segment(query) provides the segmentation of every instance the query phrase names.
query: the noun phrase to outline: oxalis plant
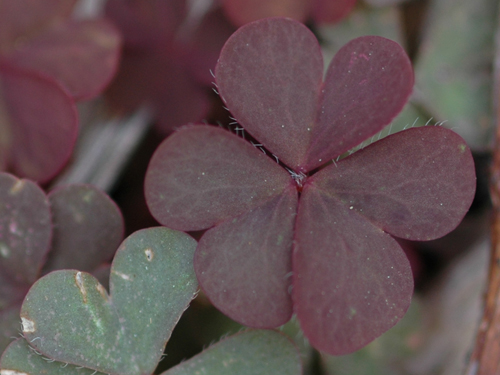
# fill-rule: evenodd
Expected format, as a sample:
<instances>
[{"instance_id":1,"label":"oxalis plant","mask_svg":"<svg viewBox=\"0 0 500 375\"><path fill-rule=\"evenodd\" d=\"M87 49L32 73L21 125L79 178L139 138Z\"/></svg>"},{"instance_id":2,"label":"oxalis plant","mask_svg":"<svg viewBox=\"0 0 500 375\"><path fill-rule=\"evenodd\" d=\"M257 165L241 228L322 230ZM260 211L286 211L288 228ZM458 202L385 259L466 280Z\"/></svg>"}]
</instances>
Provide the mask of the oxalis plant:
<instances>
[{"instance_id":1,"label":"oxalis plant","mask_svg":"<svg viewBox=\"0 0 500 375\"><path fill-rule=\"evenodd\" d=\"M389 136L347 156L342 156L387 126L403 107L411 93L414 81L410 60L398 44L382 37L366 36L350 41L335 55L323 79L323 59L316 37L302 24L286 18L271 18L254 22L240 28L224 45L215 72L216 88L238 125L260 143L250 142L224 129L205 125L185 126L162 143L151 160L145 180L146 199L151 212L160 223L175 230L190 231L206 230L194 252L194 267L201 289L215 306L231 318L249 327L268 328L282 326L295 313L305 335L316 349L335 355L347 354L361 348L396 324L408 309L413 291L413 280L409 262L395 238L423 241L441 237L455 228L468 210L475 192L475 171L470 151L463 139L452 131L441 127L412 128Z\"/></svg>"}]
</instances>

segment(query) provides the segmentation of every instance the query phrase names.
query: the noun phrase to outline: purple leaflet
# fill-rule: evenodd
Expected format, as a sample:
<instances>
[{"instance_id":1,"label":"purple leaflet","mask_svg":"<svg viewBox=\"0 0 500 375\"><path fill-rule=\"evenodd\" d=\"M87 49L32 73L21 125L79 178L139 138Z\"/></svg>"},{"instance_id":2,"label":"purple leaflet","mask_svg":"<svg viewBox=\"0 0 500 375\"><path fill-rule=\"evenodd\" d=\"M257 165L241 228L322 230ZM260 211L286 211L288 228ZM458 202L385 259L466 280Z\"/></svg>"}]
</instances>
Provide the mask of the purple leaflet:
<instances>
[{"instance_id":1,"label":"purple leaflet","mask_svg":"<svg viewBox=\"0 0 500 375\"><path fill-rule=\"evenodd\" d=\"M270 201L235 218L227 221L207 231L200 241L195 257L195 270L203 290L207 291L213 303L217 306L221 306L221 311L229 316L237 316L241 323L249 326L261 328L272 328L286 323L292 315L292 303L289 293L291 282L291 256L294 220L297 211L298 195L295 187L291 186L279 196Z\"/></svg>"},{"instance_id":2,"label":"purple leaflet","mask_svg":"<svg viewBox=\"0 0 500 375\"><path fill-rule=\"evenodd\" d=\"M421 127L394 134L352 155L336 165L331 165L314 175L311 179L319 189L331 192L339 201L364 215L385 231L401 238L424 241L439 238L450 232L459 224L472 202L475 190L474 162L463 139L455 133L447 129L439 127Z\"/></svg>"},{"instance_id":3,"label":"purple leaflet","mask_svg":"<svg viewBox=\"0 0 500 375\"><path fill-rule=\"evenodd\" d=\"M413 289L413 280L410 265L403 251L395 240L337 199L331 192L318 189L312 184L306 183L300 201L295 234L296 245L293 257L293 297L297 315L305 335L317 349L337 355L345 354L358 350L390 328L401 319L409 306Z\"/></svg>"},{"instance_id":4,"label":"purple leaflet","mask_svg":"<svg viewBox=\"0 0 500 375\"><path fill-rule=\"evenodd\" d=\"M183 230L198 230L207 228L255 208L280 195L287 185L291 183L288 173L275 163L270 163L267 156L244 140L224 130L209 126L193 126L183 128L165 140L157 150L150 161L145 182L146 199L154 217L166 226Z\"/></svg>"},{"instance_id":5,"label":"purple leaflet","mask_svg":"<svg viewBox=\"0 0 500 375\"><path fill-rule=\"evenodd\" d=\"M78 130L77 114L74 102L67 92L55 81L49 77L43 76L38 73L24 70L10 65L0 63L0 87L8 121L1 124L3 135L7 134L6 143L10 145L10 152L8 164L17 175L44 182L49 180L59 172L69 159L76 141Z\"/></svg>"}]
</instances>

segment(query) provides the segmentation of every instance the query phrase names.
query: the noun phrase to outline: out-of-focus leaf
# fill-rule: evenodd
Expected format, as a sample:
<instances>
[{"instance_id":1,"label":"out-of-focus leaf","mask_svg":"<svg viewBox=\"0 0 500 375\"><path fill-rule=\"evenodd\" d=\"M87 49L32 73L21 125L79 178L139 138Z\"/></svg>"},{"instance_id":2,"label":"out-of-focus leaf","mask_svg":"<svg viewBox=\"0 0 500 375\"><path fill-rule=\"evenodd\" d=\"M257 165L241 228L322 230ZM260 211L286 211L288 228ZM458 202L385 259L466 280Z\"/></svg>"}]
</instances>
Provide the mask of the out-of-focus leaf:
<instances>
[{"instance_id":1,"label":"out-of-focus leaf","mask_svg":"<svg viewBox=\"0 0 500 375\"><path fill-rule=\"evenodd\" d=\"M77 22L66 22L50 29L46 32L24 44L8 57L12 63L27 69L36 70L51 76L64 85L76 100L89 99L101 92L104 87L108 84L117 69L121 39L117 30L107 21L102 19Z\"/></svg>"},{"instance_id":2,"label":"out-of-focus leaf","mask_svg":"<svg viewBox=\"0 0 500 375\"><path fill-rule=\"evenodd\" d=\"M493 122L491 115L492 67L494 39L498 16L498 2L494 0L480 0L472 2L465 0L438 0L430 2L429 16L418 58L415 65L418 99L438 120L445 120L466 140L470 147L483 149L492 143Z\"/></svg>"},{"instance_id":3,"label":"out-of-focus leaf","mask_svg":"<svg viewBox=\"0 0 500 375\"><path fill-rule=\"evenodd\" d=\"M200 121L208 111L209 103L205 91L197 85L182 65L168 54L154 50L145 50L131 51L125 50L118 73L106 92L106 98L111 106L123 111L132 111L143 104L153 111L158 119L158 128L164 135L169 134L179 126L195 121Z\"/></svg>"},{"instance_id":4,"label":"out-of-focus leaf","mask_svg":"<svg viewBox=\"0 0 500 375\"><path fill-rule=\"evenodd\" d=\"M52 231L50 210L48 200L43 191L34 183L28 180L19 179L3 172L0 176L0 271L2 278L8 275L12 284L29 285L35 281L37 277L50 245Z\"/></svg>"},{"instance_id":5,"label":"out-of-focus leaf","mask_svg":"<svg viewBox=\"0 0 500 375\"><path fill-rule=\"evenodd\" d=\"M272 331L247 331L230 337L212 346L196 356L161 374L164 375L189 375L206 374L229 375L301 375L300 359L297 350L289 340L284 336Z\"/></svg>"},{"instance_id":6,"label":"out-of-focus leaf","mask_svg":"<svg viewBox=\"0 0 500 375\"><path fill-rule=\"evenodd\" d=\"M224 15L219 6L204 15L190 35L185 37L188 50L185 57L185 64L188 65L191 71L198 81L210 87L214 80L213 73L221 50L224 44L230 36L235 30Z\"/></svg>"},{"instance_id":7,"label":"out-of-focus leaf","mask_svg":"<svg viewBox=\"0 0 500 375\"><path fill-rule=\"evenodd\" d=\"M42 354L62 362L68 362L106 373L125 375L139 375L152 373L161 357L165 344L180 316L196 293L197 285L192 263L196 242L188 235L165 228L151 228L136 232L126 239L116 254L112 265L109 295L93 276L83 272L68 270L55 271L39 279L32 287L25 298L21 312L24 337Z\"/></svg>"},{"instance_id":8,"label":"out-of-focus leaf","mask_svg":"<svg viewBox=\"0 0 500 375\"><path fill-rule=\"evenodd\" d=\"M295 311L306 336L315 348L336 355L348 354L361 348L393 326L402 318L409 306L413 288L413 281L410 265L403 251L395 240L357 213L341 203L333 194L306 183L301 197L297 219L295 238L296 245L293 256L293 295Z\"/></svg>"},{"instance_id":9,"label":"out-of-focus leaf","mask_svg":"<svg viewBox=\"0 0 500 375\"><path fill-rule=\"evenodd\" d=\"M186 0L131 0L127 1L117 0L108 0L106 3L106 15L117 25L121 32L126 46L132 48L145 49L155 46L162 46L167 47L171 42L174 37L177 30L186 16L187 11Z\"/></svg>"},{"instance_id":10,"label":"out-of-focus leaf","mask_svg":"<svg viewBox=\"0 0 500 375\"><path fill-rule=\"evenodd\" d=\"M183 128L166 139L159 147L150 161L145 180L145 193L148 206L152 214L161 224L180 230L199 230L207 228L250 210L254 209L277 196L293 181L286 171L249 143L225 130L210 126L197 125Z\"/></svg>"},{"instance_id":11,"label":"out-of-focus leaf","mask_svg":"<svg viewBox=\"0 0 500 375\"><path fill-rule=\"evenodd\" d=\"M9 127L7 131L10 132L10 166L17 175L42 182L46 182L58 173L67 162L72 152L78 131L78 123L76 109L73 99L58 83L51 78L10 65L0 63L0 87L8 118L8 124L0 124L2 128Z\"/></svg>"},{"instance_id":12,"label":"out-of-focus leaf","mask_svg":"<svg viewBox=\"0 0 500 375\"><path fill-rule=\"evenodd\" d=\"M52 191L49 195L50 204L53 216L54 232L51 251L44 268L45 272L60 269L76 269L87 272L92 272L103 262L111 260L123 238L124 230L124 223L120 210L112 200L103 192L89 185L69 185Z\"/></svg>"},{"instance_id":13,"label":"out-of-focus leaf","mask_svg":"<svg viewBox=\"0 0 500 375\"><path fill-rule=\"evenodd\" d=\"M302 22L306 20L310 9L308 1L300 0L255 0L251 1L245 0L222 0L224 10L230 20L238 27L254 21L269 17L274 17L279 16L292 18Z\"/></svg>"},{"instance_id":14,"label":"out-of-focus leaf","mask_svg":"<svg viewBox=\"0 0 500 375\"><path fill-rule=\"evenodd\" d=\"M455 228L460 222L470 206L474 197L475 189L475 168L471 153L461 137L452 131L438 126L433 126L409 129L387 137L324 169L312 177L310 181L323 191L327 191L352 210L356 211L370 219L374 224L389 233L402 238L414 240L429 240L441 237Z\"/></svg>"},{"instance_id":15,"label":"out-of-focus leaf","mask_svg":"<svg viewBox=\"0 0 500 375\"><path fill-rule=\"evenodd\" d=\"M59 23L67 18L70 14L77 0L18 0L14 1L8 0L0 0L0 54L6 53L16 47L20 42L24 42L26 38L30 38L37 34L41 31Z\"/></svg>"},{"instance_id":16,"label":"out-of-focus leaf","mask_svg":"<svg viewBox=\"0 0 500 375\"><path fill-rule=\"evenodd\" d=\"M319 23L333 23L337 22L347 16L351 11L356 4L356 0L312 0L312 16L315 21Z\"/></svg>"},{"instance_id":17,"label":"out-of-focus leaf","mask_svg":"<svg viewBox=\"0 0 500 375\"><path fill-rule=\"evenodd\" d=\"M106 374L89 369L65 363L54 361L35 352L22 337L15 341L5 350L0 359L0 375L86 375L104 375Z\"/></svg>"},{"instance_id":18,"label":"out-of-focus leaf","mask_svg":"<svg viewBox=\"0 0 500 375\"><path fill-rule=\"evenodd\" d=\"M292 303L289 291L291 284L291 255L294 223L297 210L298 198L296 190L293 186L277 197L263 205L215 227L206 232L199 242L194 262L196 274L202 289L214 305L231 318L247 326L262 328L276 327L287 322L292 314Z\"/></svg>"}]
</instances>

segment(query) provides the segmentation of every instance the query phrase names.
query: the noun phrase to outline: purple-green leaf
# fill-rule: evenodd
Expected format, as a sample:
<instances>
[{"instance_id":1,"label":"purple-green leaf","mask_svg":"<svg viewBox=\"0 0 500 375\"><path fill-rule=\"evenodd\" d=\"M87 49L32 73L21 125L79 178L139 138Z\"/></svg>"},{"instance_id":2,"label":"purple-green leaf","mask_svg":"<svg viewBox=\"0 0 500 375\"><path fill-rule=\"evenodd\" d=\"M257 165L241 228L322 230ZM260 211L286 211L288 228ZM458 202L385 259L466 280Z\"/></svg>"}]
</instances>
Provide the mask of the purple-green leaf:
<instances>
[{"instance_id":1,"label":"purple-green leaf","mask_svg":"<svg viewBox=\"0 0 500 375\"><path fill-rule=\"evenodd\" d=\"M1 142L8 144L10 149L9 165L17 175L39 181L46 182L58 173L67 162L72 152L78 131L78 122L75 104L70 95L54 80L35 72L25 70L0 61L0 87L1 95L0 100L4 100L4 107L7 112L7 123L0 124L2 137L7 137Z\"/></svg>"},{"instance_id":2,"label":"purple-green leaf","mask_svg":"<svg viewBox=\"0 0 500 375\"><path fill-rule=\"evenodd\" d=\"M225 130L214 127L197 125L183 128L168 138L160 145L150 162L145 179L145 191L147 203L154 217L162 224L178 230L199 230L207 228L257 207L278 196L293 181L286 171L249 143Z\"/></svg>"},{"instance_id":3,"label":"purple-green leaf","mask_svg":"<svg viewBox=\"0 0 500 375\"><path fill-rule=\"evenodd\" d=\"M77 269L81 271L92 272L105 261L110 261L123 238L124 230L124 223L120 210L112 200L103 192L89 185L69 185L50 192L49 197L53 217L54 231L51 251L44 268L45 272L58 269Z\"/></svg>"},{"instance_id":4,"label":"purple-green leaf","mask_svg":"<svg viewBox=\"0 0 500 375\"><path fill-rule=\"evenodd\" d=\"M120 45L120 36L115 28L107 20L93 20L66 22L53 27L40 35L24 44L8 57L9 61L18 66L33 70L39 71L54 78L66 88L76 100L89 99L101 92L104 87L108 84L116 70L118 64Z\"/></svg>"},{"instance_id":5,"label":"purple-green leaf","mask_svg":"<svg viewBox=\"0 0 500 375\"><path fill-rule=\"evenodd\" d=\"M4 282L6 277L14 285L18 284L28 286L36 280L49 248L52 234L51 217L48 199L41 188L31 181L17 178L3 172L0 176L0 272Z\"/></svg>"},{"instance_id":6,"label":"purple-green leaf","mask_svg":"<svg viewBox=\"0 0 500 375\"><path fill-rule=\"evenodd\" d=\"M295 346L285 336L272 331L261 331L242 332L225 339L192 358L161 374L164 375L189 375L206 374L229 375L300 375L302 372L299 354Z\"/></svg>"},{"instance_id":7,"label":"purple-green leaf","mask_svg":"<svg viewBox=\"0 0 500 375\"><path fill-rule=\"evenodd\" d=\"M200 241L195 256L195 270L202 289L214 305L231 318L247 326L262 328L276 327L287 322L292 314L292 303L289 291L291 284L291 255L294 223L297 210L298 196L296 189L291 187L267 203L246 213L225 222L207 231Z\"/></svg>"},{"instance_id":8,"label":"purple-green leaf","mask_svg":"<svg viewBox=\"0 0 500 375\"><path fill-rule=\"evenodd\" d=\"M474 163L469 149L462 138L452 131L441 127L429 126L409 129L387 137L326 168L315 175L311 179L318 188L329 193L351 209L364 215L385 231L402 238L414 240L432 240L447 234L459 224L472 202L475 191L475 180Z\"/></svg>"},{"instance_id":9,"label":"purple-green leaf","mask_svg":"<svg viewBox=\"0 0 500 375\"><path fill-rule=\"evenodd\" d=\"M409 306L413 288L413 280L410 265L403 251L395 240L358 213L342 203L330 192L321 190L313 184L306 184L301 197L295 233L296 246L293 255L293 290L294 306L304 334L315 348L331 354L340 355L349 353L361 348L393 326L402 318Z\"/></svg>"},{"instance_id":10,"label":"purple-green leaf","mask_svg":"<svg viewBox=\"0 0 500 375\"><path fill-rule=\"evenodd\" d=\"M114 375L139 375L152 373L161 357L165 344L182 313L196 293L197 285L192 263L196 242L188 235L165 228L151 228L136 232L124 241L115 255L111 270L109 295L93 276L83 272L72 270L55 271L41 278L33 285L24 301L21 312L24 336L37 350L50 358Z\"/></svg>"}]
</instances>

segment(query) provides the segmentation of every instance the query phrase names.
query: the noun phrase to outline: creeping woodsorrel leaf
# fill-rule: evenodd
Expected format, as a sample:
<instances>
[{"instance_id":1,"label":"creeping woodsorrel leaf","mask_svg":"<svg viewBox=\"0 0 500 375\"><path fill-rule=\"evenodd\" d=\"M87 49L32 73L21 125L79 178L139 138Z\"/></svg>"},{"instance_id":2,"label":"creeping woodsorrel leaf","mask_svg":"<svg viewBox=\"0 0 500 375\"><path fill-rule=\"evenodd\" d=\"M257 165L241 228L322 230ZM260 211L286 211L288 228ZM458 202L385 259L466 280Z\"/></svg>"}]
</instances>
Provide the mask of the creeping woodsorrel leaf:
<instances>
[{"instance_id":1,"label":"creeping woodsorrel leaf","mask_svg":"<svg viewBox=\"0 0 500 375\"><path fill-rule=\"evenodd\" d=\"M280 16L285 17L289 17L299 21L304 22L310 17L315 21L321 23L330 23L337 22L346 16L355 5L356 0L260 0L256 1L236 0L223 0L222 3L225 11L229 19L237 26L241 26L247 23L268 17Z\"/></svg>"},{"instance_id":2,"label":"creeping woodsorrel leaf","mask_svg":"<svg viewBox=\"0 0 500 375\"><path fill-rule=\"evenodd\" d=\"M111 269L109 295L93 276L84 272L72 270L55 271L38 280L31 288L23 303L21 314L23 335L37 351L56 360L82 366L109 374L136 375L152 373L161 357L166 343L176 323L196 292L197 284L193 269L192 260L196 241L186 234L165 228L152 228L135 232L123 242L116 254Z\"/></svg>"},{"instance_id":3,"label":"creeping woodsorrel leaf","mask_svg":"<svg viewBox=\"0 0 500 375\"><path fill-rule=\"evenodd\" d=\"M272 331L248 331L231 336L208 348L198 355L161 374L164 375L189 375L206 374L229 375L237 374L242 375L298 375L302 373L299 355L297 350L291 342L284 336Z\"/></svg>"},{"instance_id":4,"label":"creeping woodsorrel leaf","mask_svg":"<svg viewBox=\"0 0 500 375\"><path fill-rule=\"evenodd\" d=\"M340 160L340 155L383 129L403 107L412 90L413 73L407 56L398 44L382 37L371 36L354 39L337 52L323 80L323 63L317 40L305 26L289 19L275 18L255 22L242 27L225 43L216 70L216 81L222 98L241 126L263 144L254 147L225 130L206 126L182 128L159 147L149 165L145 184L146 198L152 213L162 224L183 230L208 229L199 242L195 255L194 266L201 288L216 307L240 323L266 329L285 323L295 311L305 334L314 347L331 354L345 354L359 349L390 328L403 316L409 305L413 289L413 281L409 262L393 236L417 240L428 240L443 236L457 226L470 206L475 192L475 172L471 154L463 139L451 131L440 127L413 128L390 136ZM263 155L261 145L272 155Z\"/></svg>"}]
</instances>

